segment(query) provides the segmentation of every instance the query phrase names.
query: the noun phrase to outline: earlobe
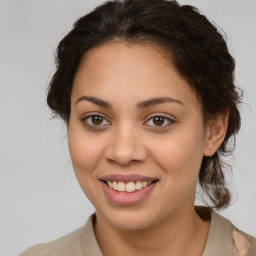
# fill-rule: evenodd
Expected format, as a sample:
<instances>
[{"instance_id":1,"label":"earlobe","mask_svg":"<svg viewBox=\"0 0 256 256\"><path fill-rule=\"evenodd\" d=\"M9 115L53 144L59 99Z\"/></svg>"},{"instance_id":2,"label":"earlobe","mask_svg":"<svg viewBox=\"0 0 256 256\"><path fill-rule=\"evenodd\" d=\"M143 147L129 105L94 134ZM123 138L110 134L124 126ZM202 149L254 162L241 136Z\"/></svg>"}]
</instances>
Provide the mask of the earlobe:
<instances>
[{"instance_id":1,"label":"earlobe","mask_svg":"<svg viewBox=\"0 0 256 256\"><path fill-rule=\"evenodd\" d=\"M225 137L227 129L228 123L228 118L229 114L230 113L226 112L222 114L220 114L215 118L211 119L207 122L205 134L205 138L204 155L209 157L213 155L221 145Z\"/></svg>"}]
</instances>

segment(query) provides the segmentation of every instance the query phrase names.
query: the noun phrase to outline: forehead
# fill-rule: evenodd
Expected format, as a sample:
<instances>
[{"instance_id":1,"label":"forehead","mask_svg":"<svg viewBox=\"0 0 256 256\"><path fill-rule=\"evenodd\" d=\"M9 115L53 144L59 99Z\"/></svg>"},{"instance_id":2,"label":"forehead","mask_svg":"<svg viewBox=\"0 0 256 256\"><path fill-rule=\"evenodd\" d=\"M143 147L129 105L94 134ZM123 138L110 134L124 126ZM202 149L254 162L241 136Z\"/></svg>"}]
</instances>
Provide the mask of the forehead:
<instances>
[{"instance_id":1,"label":"forehead","mask_svg":"<svg viewBox=\"0 0 256 256\"><path fill-rule=\"evenodd\" d=\"M166 56L160 48L154 45L146 44L111 43L93 48L86 52L82 59L74 80L72 98L76 98L84 94L91 94L104 97L107 100L112 100L115 95L121 100L129 97L135 100L142 100L153 96L158 97L168 96L182 100L189 101L197 101L194 92L188 84L186 80L181 77L172 63L170 58Z\"/></svg>"}]
</instances>

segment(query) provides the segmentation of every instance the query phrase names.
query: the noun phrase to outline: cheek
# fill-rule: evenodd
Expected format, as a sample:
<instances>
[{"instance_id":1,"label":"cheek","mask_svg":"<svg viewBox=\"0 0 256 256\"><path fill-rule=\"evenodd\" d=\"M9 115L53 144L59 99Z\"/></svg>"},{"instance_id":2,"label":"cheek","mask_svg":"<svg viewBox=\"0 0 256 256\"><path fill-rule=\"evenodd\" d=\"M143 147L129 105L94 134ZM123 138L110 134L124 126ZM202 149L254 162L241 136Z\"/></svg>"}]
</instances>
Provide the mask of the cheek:
<instances>
[{"instance_id":1,"label":"cheek","mask_svg":"<svg viewBox=\"0 0 256 256\"><path fill-rule=\"evenodd\" d=\"M68 137L69 150L73 165L74 170L78 180L81 186L85 186L82 184L96 178L95 169L98 162L102 154L102 141L98 136L97 138L92 135L85 132L83 128L78 125L74 125L70 124L69 128Z\"/></svg>"},{"instance_id":2,"label":"cheek","mask_svg":"<svg viewBox=\"0 0 256 256\"><path fill-rule=\"evenodd\" d=\"M96 162L98 154L96 153L99 151L98 146L93 143L92 144L90 138L85 138L85 140L79 136L70 136L69 139L69 149L71 158L74 165L79 168L79 167L87 169L90 167L92 168L93 167L93 163ZM76 172L76 167L75 170Z\"/></svg>"},{"instance_id":3,"label":"cheek","mask_svg":"<svg viewBox=\"0 0 256 256\"><path fill-rule=\"evenodd\" d=\"M164 174L168 178L165 180L175 186L179 184L184 185L183 183L195 183L197 179L199 172L203 156L203 144L202 137L197 135L197 133L189 132L187 131L186 133L182 133L176 134L171 138L160 143L159 146L155 152L155 158L158 164L164 170Z\"/></svg>"},{"instance_id":4,"label":"cheek","mask_svg":"<svg viewBox=\"0 0 256 256\"><path fill-rule=\"evenodd\" d=\"M84 193L94 206L96 205L98 196L94 194L97 193L97 187L98 182L97 169L97 165L100 160L100 156L102 155L102 144L101 140L96 139L92 136L88 136L88 134L82 129L78 127L70 125L69 130L68 137L69 149L74 171L78 182L80 186Z\"/></svg>"},{"instance_id":5,"label":"cheek","mask_svg":"<svg viewBox=\"0 0 256 256\"><path fill-rule=\"evenodd\" d=\"M163 196L159 196L159 203L163 209L167 209L163 206L168 205L167 214L169 208L173 209L187 205L187 203L192 204L194 203L195 191L200 168L202 160L202 154L200 148L197 143L195 139L187 136L182 136L179 138L177 137L173 139L161 144L161 148L155 152L155 160L162 171L163 190L160 192Z\"/></svg>"}]
</instances>

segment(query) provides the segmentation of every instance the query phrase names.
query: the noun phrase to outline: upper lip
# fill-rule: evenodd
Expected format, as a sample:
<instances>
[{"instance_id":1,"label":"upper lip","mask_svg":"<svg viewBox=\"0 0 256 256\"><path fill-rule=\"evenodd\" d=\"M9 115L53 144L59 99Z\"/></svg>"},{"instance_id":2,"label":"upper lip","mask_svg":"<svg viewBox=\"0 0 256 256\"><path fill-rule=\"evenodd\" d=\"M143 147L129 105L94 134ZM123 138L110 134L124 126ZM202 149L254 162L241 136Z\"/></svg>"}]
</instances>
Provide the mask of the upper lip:
<instances>
[{"instance_id":1,"label":"upper lip","mask_svg":"<svg viewBox=\"0 0 256 256\"><path fill-rule=\"evenodd\" d=\"M123 175L117 174L113 174L111 175L107 175L100 178L100 180L107 181L127 182L132 181L153 181L158 180L157 178L145 176L140 175L136 174Z\"/></svg>"}]
</instances>

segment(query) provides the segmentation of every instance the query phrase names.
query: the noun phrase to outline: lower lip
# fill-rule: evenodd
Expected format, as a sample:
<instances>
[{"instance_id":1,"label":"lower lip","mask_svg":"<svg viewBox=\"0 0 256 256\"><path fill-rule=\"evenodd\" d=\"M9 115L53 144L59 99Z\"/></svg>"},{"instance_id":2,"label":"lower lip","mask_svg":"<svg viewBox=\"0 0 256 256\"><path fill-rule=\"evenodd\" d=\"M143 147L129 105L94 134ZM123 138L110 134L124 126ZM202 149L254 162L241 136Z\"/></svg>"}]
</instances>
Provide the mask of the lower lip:
<instances>
[{"instance_id":1,"label":"lower lip","mask_svg":"<svg viewBox=\"0 0 256 256\"><path fill-rule=\"evenodd\" d=\"M134 192L122 192L116 191L110 187L102 181L101 181L103 185L103 188L109 199L116 204L121 205L131 205L135 204L139 202L148 196L153 189L157 183L158 182L155 182L146 187L139 190L135 190Z\"/></svg>"}]
</instances>

